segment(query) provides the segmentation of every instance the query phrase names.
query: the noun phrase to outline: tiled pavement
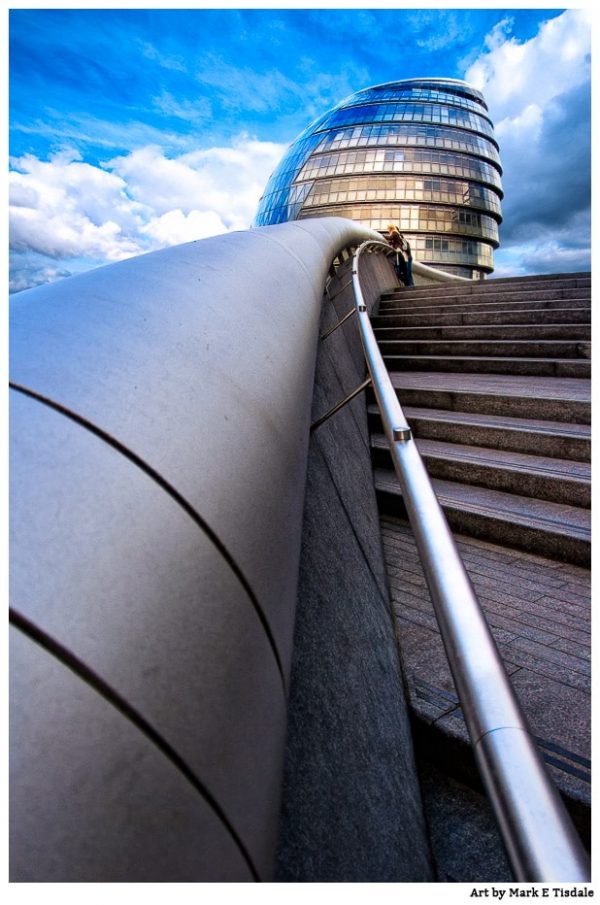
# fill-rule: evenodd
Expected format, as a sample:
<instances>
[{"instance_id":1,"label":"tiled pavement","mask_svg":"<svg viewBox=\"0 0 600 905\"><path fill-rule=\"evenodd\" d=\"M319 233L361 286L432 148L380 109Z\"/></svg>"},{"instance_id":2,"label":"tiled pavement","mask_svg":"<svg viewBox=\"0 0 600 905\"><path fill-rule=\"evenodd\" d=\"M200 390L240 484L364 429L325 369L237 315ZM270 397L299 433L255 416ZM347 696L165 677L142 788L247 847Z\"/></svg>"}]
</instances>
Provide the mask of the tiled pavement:
<instances>
[{"instance_id":1,"label":"tiled pavement","mask_svg":"<svg viewBox=\"0 0 600 905\"><path fill-rule=\"evenodd\" d=\"M500 546L461 535L454 536L516 692L554 780L576 812L586 814L590 801L591 680L590 675L590 574L587 569ZM469 741L412 532L407 522L384 515L381 520L383 545L400 649L412 710L417 720L461 746Z\"/></svg>"}]
</instances>

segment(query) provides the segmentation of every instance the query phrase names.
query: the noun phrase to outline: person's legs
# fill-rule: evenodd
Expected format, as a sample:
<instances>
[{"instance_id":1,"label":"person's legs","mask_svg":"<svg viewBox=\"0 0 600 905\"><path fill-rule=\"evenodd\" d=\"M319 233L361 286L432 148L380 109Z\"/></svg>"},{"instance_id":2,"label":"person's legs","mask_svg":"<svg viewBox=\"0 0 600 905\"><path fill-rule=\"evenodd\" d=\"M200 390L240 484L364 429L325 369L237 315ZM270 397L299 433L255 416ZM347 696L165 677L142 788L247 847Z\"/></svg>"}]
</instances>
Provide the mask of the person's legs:
<instances>
[{"instance_id":1,"label":"person's legs","mask_svg":"<svg viewBox=\"0 0 600 905\"><path fill-rule=\"evenodd\" d=\"M401 282L406 286L405 277L405 270L401 261L400 263L394 264L394 269L399 280Z\"/></svg>"},{"instance_id":2,"label":"person's legs","mask_svg":"<svg viewBox=\"0 0 600 905\"><path fill-rule=\"evenodd\" d=\"M403 285L407 286L407 275L406 260L400 252L396 257L396 263L394 264L394 268L399 279Z\"/></svg>"}]
</instances>

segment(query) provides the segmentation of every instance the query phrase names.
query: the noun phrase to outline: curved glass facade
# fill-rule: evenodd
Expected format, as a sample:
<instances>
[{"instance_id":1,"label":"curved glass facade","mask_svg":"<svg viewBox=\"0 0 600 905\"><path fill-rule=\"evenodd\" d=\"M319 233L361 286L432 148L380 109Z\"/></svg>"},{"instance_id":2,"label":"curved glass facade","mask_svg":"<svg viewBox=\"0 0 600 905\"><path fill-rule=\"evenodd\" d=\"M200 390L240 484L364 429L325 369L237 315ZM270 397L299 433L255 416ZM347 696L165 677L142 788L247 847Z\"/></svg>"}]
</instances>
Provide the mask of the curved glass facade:
<instances>
[{"instance_id":1,"label":"curved glass facade","mask_svg":"<svg viewBox=\"0 0 600 905\"><path fill-rule=\"evenodd\" d=\"M482 277L493 270L493 249L499 245L498 226L501 221L502 172L492 124L483 95L463 81L447 79L410 79L362 89L316 120L294 141L270 179L259 205L255 225L268 225L290 220L324 216L344 216L383 232L391 222L398 224L412 245L414 256L424 263L464 276Z\"/></svg>"}]
</instances>

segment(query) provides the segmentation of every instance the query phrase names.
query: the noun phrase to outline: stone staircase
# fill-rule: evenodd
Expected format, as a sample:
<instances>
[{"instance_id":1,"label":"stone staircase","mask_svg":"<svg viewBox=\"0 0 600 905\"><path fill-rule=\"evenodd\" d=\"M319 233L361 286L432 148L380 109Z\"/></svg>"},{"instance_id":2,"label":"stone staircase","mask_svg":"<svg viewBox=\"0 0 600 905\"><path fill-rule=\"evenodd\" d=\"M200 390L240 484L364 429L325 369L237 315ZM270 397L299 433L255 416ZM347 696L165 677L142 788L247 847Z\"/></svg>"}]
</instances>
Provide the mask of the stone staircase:
<instances>
[{"instance_id":1,"label":"stone staircase","mask_svg":"<svg viewBox=\"0 0 600 905\"><path fill-rule=\"evenodd\" d=\"M567 274L402 289L384 294L372 323L396 391L514 686L544 757L585 841L589 841L590 753L590 351L591 282L589 274ZM472 868L460 875L461 851L470 835L483 833L485 804L460 821L456 786L443 790L440 775L478 789L467 733L416 548L373 398L368 407L374 477L381 517L383 546L401 656L413 719L432 834L447 839L449 822L453 822L454 853L441 855L440 871L455 880L475 880ZM510 879L494 829L477 846L497 853L480 867L481 882Z\"/></svg>"},{"instance_id":2,"label":"stone staircase","mask_svg":"<svg viewBox=\"0 0 600 905\"><path fill-rule=\"evenodd\" d=\"M457 531L582 565L590 563L590 275L564 275L553 278L493 280L465 286L411 288L384 295L373 326L393 382L452 529ZM394 514L402 510L401 498L374 406L370 406L373 458L376 471L376 486L383 511Z\"/></svg>"}]
</instances>

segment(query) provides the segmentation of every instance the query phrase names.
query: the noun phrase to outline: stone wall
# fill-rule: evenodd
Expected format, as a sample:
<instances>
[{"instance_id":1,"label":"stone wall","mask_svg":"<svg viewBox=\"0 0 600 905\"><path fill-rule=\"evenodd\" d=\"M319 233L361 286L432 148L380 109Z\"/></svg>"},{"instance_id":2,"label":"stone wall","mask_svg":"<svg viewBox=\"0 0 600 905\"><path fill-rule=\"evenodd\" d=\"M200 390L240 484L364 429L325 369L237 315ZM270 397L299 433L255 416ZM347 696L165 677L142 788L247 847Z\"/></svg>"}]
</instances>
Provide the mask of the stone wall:
<instances>
[{"instance_id":1,"label":"stone wall","mask_svg":"<svg viewBox=\"0 0 600 905\"><path fill-rule=\"evenodd\" d=\"M391 617L370 459L365 396L363 392L313 433L310 442L289 706L281 828L276 879L280 881L419 882L433 879L400 666ZM364 380L366 370L355 316L319 344L313 405L313 420L321 416ZM353 306L350 261L341 264L324 297L321 325L322 335ZM361 258L361 284L368 307L372 308L380 292L398 284L387 259L377 254Z\"/></svg>"}]
</instances>

